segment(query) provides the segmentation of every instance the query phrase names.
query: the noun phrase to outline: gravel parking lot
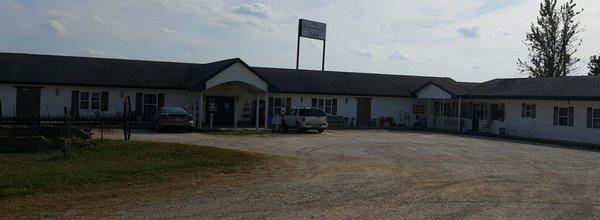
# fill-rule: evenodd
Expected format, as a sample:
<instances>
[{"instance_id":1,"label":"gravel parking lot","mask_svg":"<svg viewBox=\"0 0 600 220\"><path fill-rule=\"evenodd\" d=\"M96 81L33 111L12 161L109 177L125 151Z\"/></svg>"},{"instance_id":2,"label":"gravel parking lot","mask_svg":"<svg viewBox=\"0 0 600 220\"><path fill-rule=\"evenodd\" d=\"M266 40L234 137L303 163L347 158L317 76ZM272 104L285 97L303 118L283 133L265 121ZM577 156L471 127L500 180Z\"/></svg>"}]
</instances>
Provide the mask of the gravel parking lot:
<instances>
[{"instance_id":1,"label":"gravel parking lot","mask_svg":"<svg viewBox=\"0 0 600 220\"><path fill-rule=\"evenodd\" d=\"M249 218L453 218L600 218L600 152L572 149L550 145L487 138L434 133L374 130L362 131L348 130L344 131L328 131L323 134L289 134L227 135L191 133L174 133L158 134L142 131L133 135L132 139L186 143L244 150L282 156L283 161L260 169L250 178L228 177L230 182L174 192L167 198L152 200L142 205L124 202L121 210L111 210L106 216L115 215L120 217Z\"/></svg>"}]
</instances>

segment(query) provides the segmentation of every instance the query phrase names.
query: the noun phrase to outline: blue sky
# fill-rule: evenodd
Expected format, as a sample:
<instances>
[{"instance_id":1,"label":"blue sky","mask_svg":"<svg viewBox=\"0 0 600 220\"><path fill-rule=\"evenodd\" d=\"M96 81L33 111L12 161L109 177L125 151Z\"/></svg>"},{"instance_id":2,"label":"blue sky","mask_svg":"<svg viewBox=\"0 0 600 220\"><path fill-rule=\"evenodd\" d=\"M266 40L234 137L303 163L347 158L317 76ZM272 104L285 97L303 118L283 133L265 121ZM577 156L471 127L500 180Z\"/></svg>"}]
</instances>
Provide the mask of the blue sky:
<instances>
[{"instance_id":1,"label":"blue sky","mask_svg":"<svg viewBox=\"0 0 600 220\"><path fill-rule=\"evenodd\" d=\"M516 59L527 56L527 49L522 42L530 24L537 17L539 0L390 0L270 1L182 0L105 0L101 1L83 0L0 0L0 51L154 60L204 63L238 56L253 66L295 68L297 24L299 17L328 23L326 70L333 70L433 76L446 76L463 81L485 81L493 78L522 77L516 67ZM588 56L600 53L600 2L596 0L575 0L584 9L581 19L587 30L582 36L583 44L577 55L585 61L579 64L583 75ZM301 69L320 69L321 42L303 38L301 53Z\"/></svg>"}]
</instances>

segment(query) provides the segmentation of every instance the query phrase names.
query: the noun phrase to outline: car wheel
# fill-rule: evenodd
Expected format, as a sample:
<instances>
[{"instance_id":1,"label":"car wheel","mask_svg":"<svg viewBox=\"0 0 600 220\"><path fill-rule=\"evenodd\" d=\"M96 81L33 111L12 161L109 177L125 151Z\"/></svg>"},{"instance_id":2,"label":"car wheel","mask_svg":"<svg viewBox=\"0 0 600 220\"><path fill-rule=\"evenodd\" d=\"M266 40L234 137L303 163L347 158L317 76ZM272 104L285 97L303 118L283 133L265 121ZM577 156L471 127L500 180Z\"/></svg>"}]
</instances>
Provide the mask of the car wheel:
<instances>
[{"instance_id":1,"label":"car wheel","mask_svg":"<svg viewBox=\"0 0 600 220\"><path fill-rule=\"evenodd\" d=\"M323 133L325 130L326 129L318 129L318 133Z\"/></svg>"},{"instance_id":2,"label":"car wheel","mask_svg":"<svg viewBox=\"0 0 600 220\"><path fill-rule=\"evenodd\" d=\"M300 123L296 121L295 123L295 127L299 132L303 133L303 128L301 128Z\"/></svg>"},{"instance_id":3,"label":"car wheel","mask_svg":"<svg viewBox=\"0 0 600 220\"><path fill-rule=\"evenodd\" d=\"M286 122L284 121L282 121L282 128L284 132L288 132L289 128Z\"/></svg>"}]
</instances>

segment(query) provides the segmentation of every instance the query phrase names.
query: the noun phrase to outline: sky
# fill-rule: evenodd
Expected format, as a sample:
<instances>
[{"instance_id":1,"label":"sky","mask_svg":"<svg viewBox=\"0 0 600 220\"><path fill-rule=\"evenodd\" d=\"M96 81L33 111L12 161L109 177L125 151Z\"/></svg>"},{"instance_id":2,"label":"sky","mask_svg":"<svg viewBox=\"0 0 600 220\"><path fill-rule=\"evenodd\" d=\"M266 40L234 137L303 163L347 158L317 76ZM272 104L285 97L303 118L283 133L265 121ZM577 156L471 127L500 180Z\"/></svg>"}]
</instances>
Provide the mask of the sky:
<instances>
[{"instance_id":1,"label":"sky","mask_svg":"<svg viewBox=\"0 0 600 220\"><path fill-rule=\"evenodd\" d=\"M0 52L14 52L183 62L204 63L238 57L252 66L295 68L298 20L302 18L327 23L326 70L450 77L458 81L480 82L498 78L524 77L517 69L516 62L518 58L527 58L527 48L523 43L526 33L538 14L540 0L333 0L272 1L180 0L0 0ZM574 0L584 11L580 18L586 30L580 37L584 41L576 56L582 58L578 74L586 74L588 58L594 54L600 54L600 0ZM321 69L322 41L301 39L300 69Z\"/></svg>"}]
</instances>

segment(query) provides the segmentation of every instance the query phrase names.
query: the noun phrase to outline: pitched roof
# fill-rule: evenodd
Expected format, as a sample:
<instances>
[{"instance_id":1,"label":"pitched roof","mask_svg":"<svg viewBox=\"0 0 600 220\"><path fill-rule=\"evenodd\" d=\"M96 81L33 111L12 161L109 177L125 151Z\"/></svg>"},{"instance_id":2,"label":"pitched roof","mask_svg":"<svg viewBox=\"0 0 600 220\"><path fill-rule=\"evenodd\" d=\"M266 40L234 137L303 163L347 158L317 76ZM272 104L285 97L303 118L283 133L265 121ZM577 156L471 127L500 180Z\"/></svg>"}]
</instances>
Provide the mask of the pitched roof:
<instances>
[{"instance_id":1,"label":"pitched roof","mask_svg":"<svg viewBox=\"0 0 600 220\"><path fill-rule=\"evenodd\" d=\"M528 78L496 79L485 82L478 86L468 93L467 97L478 98L500 98L523 99L529 99L533 98L542 99L558 99L575 100L579 99L586 100L600 100L600 76L570 76L553 78L548 77Z\"/></svg>"},{"instance_id":2,"label":"pitched roof","mask_svg":"<svg viewBox=\"0 0 600 220\"><path fill-rule=\"evenodd\" d=\"M119 87L152 88L175 89L190 89L198 84L237 62L240 59L233 59L205 64L200 64L134 60L99 58L80 57L7 53L0 53L0 82L32 84L50 84Z\"/></svg>"},{"instance_id":3,"label":"pitched roof","mask_svg":"<svg viewBox=\"0 0 600 220\"><path fill-rule=\"evenodd\" d=\"M258 74L265 78L272 83L283 93L329 94L334 95L350 95L383 96L412 97L414 90L431 81L447 86L451 91L462 93L464 88L450 78L398 75L393 75L347 72L325 71L272 68L254 67Z\"/></svg>"}]
</instances>

